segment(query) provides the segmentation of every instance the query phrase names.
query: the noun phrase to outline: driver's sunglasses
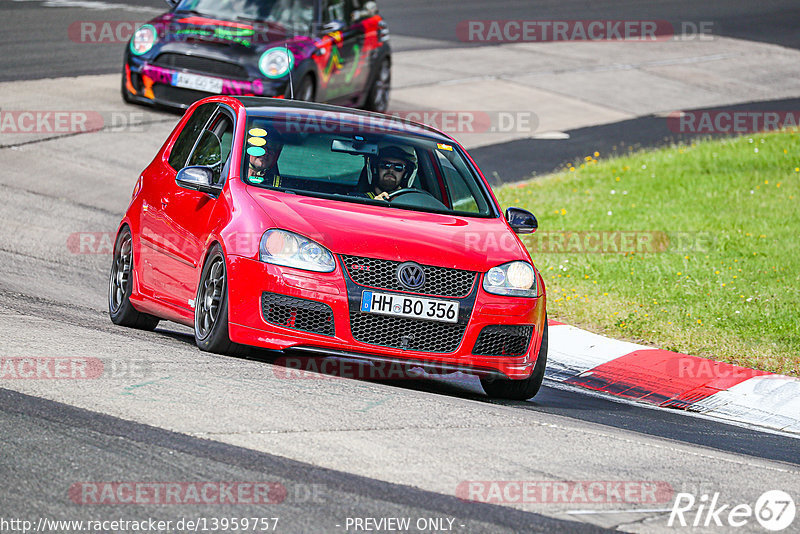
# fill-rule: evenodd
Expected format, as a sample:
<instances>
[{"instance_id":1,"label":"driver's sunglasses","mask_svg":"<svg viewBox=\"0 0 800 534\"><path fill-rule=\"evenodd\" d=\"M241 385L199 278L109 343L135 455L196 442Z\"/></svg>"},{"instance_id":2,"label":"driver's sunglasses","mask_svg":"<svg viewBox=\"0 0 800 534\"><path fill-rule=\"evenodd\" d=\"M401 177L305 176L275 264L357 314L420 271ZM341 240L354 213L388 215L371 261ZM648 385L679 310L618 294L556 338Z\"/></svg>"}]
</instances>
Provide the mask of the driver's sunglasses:
<instances>
[{"instance_id":1,"label":"driver's sunglasses","mask_svg":"<svg viewBox=\"0 0 800 534\"><path fill-rule=\"evenodd\" d=\"M407 166L403 163L393 163L386 161L381 161L379 164L379 168L385 170L393 169L397 172L404 172Z\"/></svg>"}]
</instances>

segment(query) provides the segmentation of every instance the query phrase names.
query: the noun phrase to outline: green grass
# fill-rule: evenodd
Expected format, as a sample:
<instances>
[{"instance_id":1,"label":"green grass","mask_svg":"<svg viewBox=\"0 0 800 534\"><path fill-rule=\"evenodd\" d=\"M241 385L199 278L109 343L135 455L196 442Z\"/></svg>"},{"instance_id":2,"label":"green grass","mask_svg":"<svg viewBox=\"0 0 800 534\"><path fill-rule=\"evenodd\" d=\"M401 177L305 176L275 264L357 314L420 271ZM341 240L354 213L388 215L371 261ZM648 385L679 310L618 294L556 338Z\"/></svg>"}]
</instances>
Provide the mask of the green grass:
<instances>
[{"instance_id":1,"label":"green grass","mask_svg":"<svg viewBox=\"0 0 800 534\"><path fill-rule=\"evenodd\" d=\"M570 169L525 183L502 187L496 191L501 204L526 208L538 216L540 231L523 239L547 284L549 317L609 335L676 351L800 377L800 135L795 132L779 132L648 151L608 160L595 153ZM654 234L652 252L629 247L627 252L585 253L571 231L582 239L589 232L610 232L637 231L646 238ZM561 240L570 252L553 252L553 245Z\"/></svg>"}]
</instances>

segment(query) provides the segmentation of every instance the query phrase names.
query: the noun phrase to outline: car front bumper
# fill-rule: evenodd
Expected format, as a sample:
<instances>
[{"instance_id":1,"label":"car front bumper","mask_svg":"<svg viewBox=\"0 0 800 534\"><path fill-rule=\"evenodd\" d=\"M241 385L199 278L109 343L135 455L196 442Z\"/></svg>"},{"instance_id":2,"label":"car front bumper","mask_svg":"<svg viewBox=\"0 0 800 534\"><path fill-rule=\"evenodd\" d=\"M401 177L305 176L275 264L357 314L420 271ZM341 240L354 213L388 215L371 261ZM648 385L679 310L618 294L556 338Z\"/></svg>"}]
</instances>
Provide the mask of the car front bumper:
<instances>
[{"instance_id":1,"label":"car front bumper","mask_svg":"<svg viewBox=\"0 0 800 534\"><path fill-rule=\"evenodd\" d=\"M217 74L174 69L156 65L131 55L126 59L123 75L123 89L126 93L127 100L138 103L165 106L174 108L185 109L197 100L215 94L238 96L252 96L283 97L288 89L288 81L284 79L270 80L260 78L242 79L227 78ZM217 93L211 93L175 85L175 76L182 72L222 80L221 91Z\"/></svg>"},{"instance_id":2,"label":"car front bumper","mask_svg":"<svg viewBox=\"0 0 800 534\"><path fill-rule=\"evenodd\" d=\"M297 351L316 356L328 355L385 362L395 362L432 369L522 379L530 376L538 353L545 319L545 295L534 298L505 297L488 294L480 288L481 275L476 277L469 295L462 298L424 297L441 300L458 300L460 309L459 325L362 313L359 308L361 291L371 289L386 293L408 294L390 290L356 285L345 271L341 258L333 273L314 273L269 264L238 256L228 256L229 335L237 343L284 351Z\"/></svg>"}]
</instances>

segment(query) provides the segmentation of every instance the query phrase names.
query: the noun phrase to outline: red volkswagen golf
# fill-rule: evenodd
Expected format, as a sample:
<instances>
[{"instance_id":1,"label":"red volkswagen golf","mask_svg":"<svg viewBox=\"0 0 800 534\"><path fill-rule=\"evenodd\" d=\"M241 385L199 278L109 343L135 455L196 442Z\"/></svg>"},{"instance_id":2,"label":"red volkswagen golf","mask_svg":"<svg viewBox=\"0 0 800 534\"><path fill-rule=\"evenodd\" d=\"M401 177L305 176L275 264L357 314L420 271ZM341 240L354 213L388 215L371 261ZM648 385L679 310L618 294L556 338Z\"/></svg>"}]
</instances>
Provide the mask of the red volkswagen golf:
<instances>
[{"instance_id":1,"label":"red volkswagen golf","mask_svg":"<svg viewBox=\"0 0 800 534\"><path fill-rule=\"evenodd\" d=\"M161 319L192 326L200 350L224 353L237 344L314 356L343 357L478 375L489 396L527 400L538 392L544 375L548 349L544 282L516 234L535 232L538 223L532 213L509 207L504 216L485 179L462 147L449 136L421 124L346 108L264 98L214 96L192 105L135 185L130 205L118 229L109 283L109 313L114 324L153 330Z\"/></svg>"}]
</instances>

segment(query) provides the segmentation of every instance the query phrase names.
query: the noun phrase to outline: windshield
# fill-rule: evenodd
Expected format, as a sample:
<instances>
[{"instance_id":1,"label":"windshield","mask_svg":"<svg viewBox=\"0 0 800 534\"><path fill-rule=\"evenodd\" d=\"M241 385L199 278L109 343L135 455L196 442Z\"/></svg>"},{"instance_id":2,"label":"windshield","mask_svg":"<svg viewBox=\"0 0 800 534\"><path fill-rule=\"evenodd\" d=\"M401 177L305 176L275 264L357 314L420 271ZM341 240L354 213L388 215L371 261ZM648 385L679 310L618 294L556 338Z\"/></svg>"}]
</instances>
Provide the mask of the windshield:
<instances>
[{"instance_id":1,"label":"windshield","mask_svg":"<svg viewBox=\"0 0 800 534\"><path fill-rule=\"evenodd\" d=\"M298 131L297 125L251 116L248 120L241 177L247 184L258 187L283 190L305 195L329 197L345 201L424 211L477 216L496 216L491 198L458 147L403 133L377 133L373 131L355 131L351 128L336 128L344 133Z\"/></svg>"},{"instance_id":2,"label":"windshield","mask_svg":"<svg viewBox=\"0 0 800 534\"><path fill-rule=\"evenodd\" d=\"M297 31L308 31L313 20L314 12L314 0L182 0L175 10L197 13L201 15L223 19L272 22Z\"/></svg>"}]
</instances>

